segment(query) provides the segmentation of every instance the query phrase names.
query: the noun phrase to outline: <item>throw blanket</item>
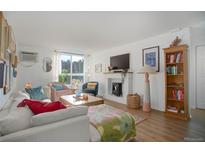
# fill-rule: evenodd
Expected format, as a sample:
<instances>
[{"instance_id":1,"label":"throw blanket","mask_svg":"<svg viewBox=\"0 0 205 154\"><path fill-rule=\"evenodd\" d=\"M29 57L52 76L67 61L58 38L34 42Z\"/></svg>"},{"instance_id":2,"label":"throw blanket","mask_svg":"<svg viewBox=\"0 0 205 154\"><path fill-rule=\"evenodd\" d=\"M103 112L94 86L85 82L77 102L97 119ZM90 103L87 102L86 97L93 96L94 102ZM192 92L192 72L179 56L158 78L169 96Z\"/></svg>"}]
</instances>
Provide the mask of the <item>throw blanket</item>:
<instances>
[{"instance_id":1,"label":"throw blanket","mask_svg":"<svg viewBox=\"0 0 205 154\"><path fill-rule=\"evenodd\" d=\"M135 137L136 135L136 131L135 120L133 116L127 112L117 109L108 105L102 104L103 105L93 106L89 107L89 111L88 114L90 119L90 123L97 129L101 136L101 141L127 141Z\"/></svg>"}]
</instances>

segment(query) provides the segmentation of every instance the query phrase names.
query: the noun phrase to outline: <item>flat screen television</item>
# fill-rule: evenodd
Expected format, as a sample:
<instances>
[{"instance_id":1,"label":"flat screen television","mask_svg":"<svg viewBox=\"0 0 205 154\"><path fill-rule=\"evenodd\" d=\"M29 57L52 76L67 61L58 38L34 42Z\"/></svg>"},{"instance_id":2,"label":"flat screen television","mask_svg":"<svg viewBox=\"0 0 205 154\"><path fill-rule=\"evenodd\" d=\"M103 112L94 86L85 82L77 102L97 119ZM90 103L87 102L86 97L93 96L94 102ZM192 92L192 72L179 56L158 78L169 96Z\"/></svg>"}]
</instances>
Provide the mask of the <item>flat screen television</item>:
<instances>
[{"instance_id":1,"label":"flat screen television","mask_svg":"<svg viewBox=\"0 0 205 154\"><path fill-rule=\"evenodd\" d=\"M110 57L110 65L114 71L115 70L121 69L125 70L129 69L130 65L130 59L129 61L130 57L130 54L129 53L127 54L119 55Z\"/></svg>"}]
</instances>

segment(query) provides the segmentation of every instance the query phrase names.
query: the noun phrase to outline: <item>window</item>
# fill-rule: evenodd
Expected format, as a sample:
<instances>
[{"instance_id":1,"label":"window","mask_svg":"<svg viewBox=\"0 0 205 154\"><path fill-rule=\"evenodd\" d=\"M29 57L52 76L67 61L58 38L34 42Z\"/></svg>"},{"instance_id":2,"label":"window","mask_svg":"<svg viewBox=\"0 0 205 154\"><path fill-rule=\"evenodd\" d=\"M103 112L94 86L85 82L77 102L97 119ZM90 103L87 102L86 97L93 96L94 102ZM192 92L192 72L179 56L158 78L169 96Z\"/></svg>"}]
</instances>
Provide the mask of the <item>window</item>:
<instances>
[{"instance_id":1,"label":"window","mask_svg":"<svg viewBox=\"0 0 205 154\"><path fill-rule=\"evenodd\" d=\"M59 81L64 83L67 84L72 84L72 81L75 80L81 82L79 83L83 83L84 81L84 56L80 55L70 54L60 54L60 67Z\"/></svg>"}]
</instances>

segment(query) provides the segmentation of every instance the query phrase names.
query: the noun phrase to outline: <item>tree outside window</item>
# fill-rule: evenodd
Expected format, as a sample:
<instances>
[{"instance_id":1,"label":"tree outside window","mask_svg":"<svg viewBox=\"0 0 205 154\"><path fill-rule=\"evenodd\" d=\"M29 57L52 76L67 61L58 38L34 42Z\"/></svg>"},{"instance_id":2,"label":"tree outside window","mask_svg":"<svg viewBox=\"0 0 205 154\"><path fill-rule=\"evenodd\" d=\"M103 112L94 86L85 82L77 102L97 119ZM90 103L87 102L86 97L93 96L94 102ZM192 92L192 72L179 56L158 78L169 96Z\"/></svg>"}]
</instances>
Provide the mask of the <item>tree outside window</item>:
<instances>
[{"instance_id":1,"label":"tree outside window","mask_svg":"<svg viewBox=\"0 0 205 154\"><path fill-rule=\"evenodd\" d=\"M59 82L61 82L69 85L73 83L83 83L84 81L84 56L71 54L63 54L60 56L61 72L59 75Z\"/></svg>"}]
</instances>

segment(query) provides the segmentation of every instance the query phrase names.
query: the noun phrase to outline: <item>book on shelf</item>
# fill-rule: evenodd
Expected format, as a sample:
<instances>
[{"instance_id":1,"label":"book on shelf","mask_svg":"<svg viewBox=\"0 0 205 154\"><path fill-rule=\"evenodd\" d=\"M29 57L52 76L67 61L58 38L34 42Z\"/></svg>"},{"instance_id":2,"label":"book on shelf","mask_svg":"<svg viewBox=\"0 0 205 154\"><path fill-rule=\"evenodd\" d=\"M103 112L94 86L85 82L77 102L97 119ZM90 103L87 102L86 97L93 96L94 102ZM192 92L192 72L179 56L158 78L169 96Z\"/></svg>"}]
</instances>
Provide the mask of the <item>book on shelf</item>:
<instances>
[{"instance_id":1,"label":"book on shelf","mask_svg":"<svg viewBox=\"0 0 205 154\"><path fill-rule=\"evenodd\" d=\"M171 54L173 55L170 55L170 59L169 63L174 63L175 61L175 54Z\"/></svg>"},{"instance_id":2,"label":"book on shelf","mask_svg":"<svg viewBox=\"0 0 205 154\"><path fill-rule=\"evenodd\" d=\"M182 62L181 59L182 54L181 53L177 53L176 58L176 63L178 63Z\"/></svg>"},{"instance_id":3,"label":"book on shelf","mask_svg":"<svg viewBox=\"0 0 205 154\"><path fill-rule=\"evenodd\" d=\"M173 91L172 89L172 94L171 99L181 101L185 100L184 99L184 90L182 89L177 89L179 90L174 89Z\"/></svg>"},{"instance_id":4,"label":"book on shelf","mask_svg":"<svg viewBox=\"0 0 205 154\"><path fill-rule=\"evenodd\" d=\"M180 110L180 113L183 114L186 112L184 110Z\"/></svg>"},{"instance_id":5,"label":"book on shelf","mask_svg":"<svg viewBox=\"0 0 205 154\"><path fill-rule=\"evenodd\" d=\"M167 55L167 57L166 61L169 63L178 63L183 62L183 54L181 53L173 53L175 54L171 54Z\"/></svg>"},{"instance_id":6,"label":"book on shelf","mask_svg":"<svg viewBox=\"0 0 205 154\"><path fill-rule=\"evenodd\" d=\"M171 112L178 113L178 111L173 109L167 109L167 111Z\"/></svg>"},{"instance_id":7,"label":"book on shelf","mask_svg":"<svg viewBox=\"0 0 205 154\"><path fill-rule=\"evenodd\" d=\"M178 73L178 67L176 66L168 66L166 70L167 70L167 74L172 75L177 75Z\"/></svg>"},{"instance_id":8,"label":"book on shelf","mask_svg":"<svg viewBox=\"0 0 205 154\"><path fill-rule=\"evenodd\" d=\"M178 111L176 107L172 106L167 106L167 111L177 113Z\"/></svg>"}]
</instances>

